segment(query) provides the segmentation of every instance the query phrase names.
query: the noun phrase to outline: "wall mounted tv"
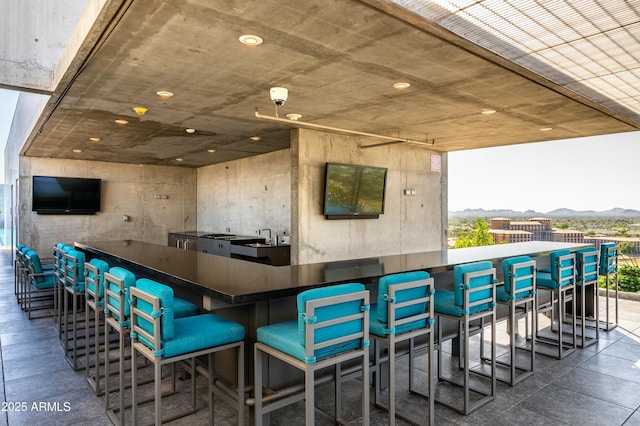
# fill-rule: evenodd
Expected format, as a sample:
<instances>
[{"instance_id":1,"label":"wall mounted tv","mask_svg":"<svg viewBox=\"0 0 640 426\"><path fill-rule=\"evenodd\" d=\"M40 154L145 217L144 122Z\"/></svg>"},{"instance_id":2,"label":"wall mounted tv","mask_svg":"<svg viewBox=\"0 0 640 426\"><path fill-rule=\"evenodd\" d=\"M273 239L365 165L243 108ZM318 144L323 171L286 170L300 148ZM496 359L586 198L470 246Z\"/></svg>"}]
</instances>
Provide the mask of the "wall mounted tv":
<instances>
[{"instance_id":1,"label":"wall mounted tv","mask_svg":"<svg viewBox=\"0 0 640 426\"><path fill-rule=\"evenodd\" d=\"M324 203L323 213L327 219L360 219L377 218L384 213L386 178L387 174L387 168L346 164L326 163Z\"/></svg>"},{"instance_id":2,"label":"wall mounted tv","mask_svg":"<svg viewBox=\"0 0 640 426\"><path fill-rule=\"evenodd\" d=\"M101 206L101 179L89 178L80 178L37 176L33 176L32 195L32 210L40 214L94 214L100 210Z\"/></svg>"}]
</instances>

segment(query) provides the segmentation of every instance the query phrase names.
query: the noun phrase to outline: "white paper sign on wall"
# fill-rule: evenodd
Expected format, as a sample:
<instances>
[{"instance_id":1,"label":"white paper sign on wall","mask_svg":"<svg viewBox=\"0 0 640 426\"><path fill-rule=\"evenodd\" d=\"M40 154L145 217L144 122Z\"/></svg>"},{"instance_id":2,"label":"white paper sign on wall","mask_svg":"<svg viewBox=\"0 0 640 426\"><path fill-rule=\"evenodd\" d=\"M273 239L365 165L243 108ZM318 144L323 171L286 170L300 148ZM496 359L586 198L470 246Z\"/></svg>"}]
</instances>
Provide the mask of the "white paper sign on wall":
<instances>
[{"instance_id":1,"label":"white paper sign on wall","mask_svg":"<svg viewBox=\"0 0 640 426\"><path fill-rule=\"evenodd\" d=\"M430 158L431 158L430 162L431 166L431 172L440 172L441 170L441 156L436 154L432 154Z\"/></svg>"}]
</instances>

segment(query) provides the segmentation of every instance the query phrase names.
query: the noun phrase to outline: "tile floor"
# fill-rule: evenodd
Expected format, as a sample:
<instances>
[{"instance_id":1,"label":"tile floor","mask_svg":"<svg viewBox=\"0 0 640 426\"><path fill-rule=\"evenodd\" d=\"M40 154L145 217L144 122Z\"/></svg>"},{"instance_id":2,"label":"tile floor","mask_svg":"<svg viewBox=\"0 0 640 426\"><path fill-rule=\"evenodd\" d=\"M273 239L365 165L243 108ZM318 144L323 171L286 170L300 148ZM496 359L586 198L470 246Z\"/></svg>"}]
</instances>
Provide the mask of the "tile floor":
<instances>
[{"instance_id":1,"label":"tile floor","mask_svg":"<svg viewBox=\"0 0 640 426\"><path fill-rule=\"evenodd\" d=\"M536 357L535 375L512 388L498 381L496 400L465 417L437 404L435 415L437 425L640 425L640 301L621 300L621 325L608 333L602 333L599 344L578 351L561 361L540 355ZM0 415L0 425L111 425L104 411L104 398L95 396L85 378L84 370L74 372L65 359L56 328L51 318L28 320L16 302L13 287L13 272L8 249L0 250L0 376L3 385L0 389L0 399L3 403ZM316 421L319 425L332 424L332 386L326 383L317 390ZM346 420L361 424L358 384L352 381L344 385L343 394ZM296 425L304 423L302 402L271 414L271 425ZM403 395L398 402L399 409L424 423L425 402L420 396ZM196 414L170 423L177 425L206 424L208 417L204 382L199 379L199 410ZM216 404L216 424L232 425L238 422L230 407L221 402ZM188 397L184 393L163 404L167 411L184 408ZM387 422L385 412L371 407L371 425L381 425ZM406 360L401 360L399 368L399 384L406 383ZM418 380L423 382L426 375L423 370ZM418 369L425 366L423 358L418 364Z\"/></svg>"}]
</instances>

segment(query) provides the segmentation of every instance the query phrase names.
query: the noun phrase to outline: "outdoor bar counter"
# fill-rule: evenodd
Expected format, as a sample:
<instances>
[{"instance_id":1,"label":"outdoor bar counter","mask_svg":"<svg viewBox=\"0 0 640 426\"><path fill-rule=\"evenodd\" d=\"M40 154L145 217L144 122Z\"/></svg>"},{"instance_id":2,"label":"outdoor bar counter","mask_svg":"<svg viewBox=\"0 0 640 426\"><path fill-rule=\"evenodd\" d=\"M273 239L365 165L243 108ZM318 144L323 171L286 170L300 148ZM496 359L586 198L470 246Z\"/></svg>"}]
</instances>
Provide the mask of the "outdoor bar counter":
<instances>
[{"instance_id":1,"label":"outdoor bar counter","mask_svg":"<svg viewBox=\"0 0 640 426\"><path fill-rule=\"evenodd\" d=\"M242 260L131 240L76 242L74 246L88 254L88 258L97 257L106 261L112 266L122 266L140 276L145 276L173 286L181 296L186 296L194 302L208 309L217 309L225 306L261 302L272 299L295 295L308 288L344 282L376 283L379 277L389 274L420 270L426 270L433 275L452 270L455 265L484 260L492 260L498 270L500 260L513 256L526 255L539 259L539 267L548 266L540 263L550 251L564 248L577 249L586 244L547 242L539 241L393 255L300 265L274 266L250 262Z\"/></svg>"},{"instance_id":2,"label":"outdoor bar counter","mask_svg":"<svg viewBox=\"0 0 640 426\"><path fill-rule=\"evenodd\" d=\"M300 265L274 266L131 240L75 242L75 247L87 253L87 259L98 257L108 262L111 267L119 266L131 271L139 277L146 277L172 286L177 295L245 326L247 348L245 352L246 384L250 389L253 383L253 354L252 345L256 340L256 330L261 326L297 318L295 296L302 291L314 287L346 282L361 282L371 291L370 301L377 297L377 281L382 275L426 269L434 278L436 289L452 286L452 270L455 265L484 260L493 261L500 280L502 275L499 261L512 256L527 255L537 259L539 267L548 267L548 253L553 250L567 248L574 250L586 245L580 244L549 242L529 242L394 255ZM277 388L292 386L301 380L298 371L287 370L286 375L282 370L270 365L264 382ZM216 354L216 371L227 380L233 381L229 374L234 371L237 360L228 357L224 354Z\"/></svg>"}]
</instances>

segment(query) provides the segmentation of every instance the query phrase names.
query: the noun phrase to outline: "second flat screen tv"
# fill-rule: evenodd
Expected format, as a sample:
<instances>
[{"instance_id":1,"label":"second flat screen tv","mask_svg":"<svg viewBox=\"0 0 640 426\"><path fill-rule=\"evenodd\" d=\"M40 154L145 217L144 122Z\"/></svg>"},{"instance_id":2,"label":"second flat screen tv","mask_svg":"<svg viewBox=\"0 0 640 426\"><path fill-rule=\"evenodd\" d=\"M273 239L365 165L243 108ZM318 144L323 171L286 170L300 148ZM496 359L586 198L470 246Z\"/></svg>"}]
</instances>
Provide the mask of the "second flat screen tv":
<instances>
[{"instance_id":1,"label":"second flat screen tv","mask_svg":"<svg viewBox=\"0 0 640 426\"><path fill-rule=\"evenodd\" d=\"M323 213L327 219L368 218L375 218L384 213L385 195L387 169L379 167L333 163L326 163L324 203Z\"/></svg>"},{"instance_id":2,"label":"second flat screen tv","mask_svg":"<svg viewBox=\"0 0 640 426\"><path fill-rule=\"evenodd\" d=\"M101 210L101 179L89 178L77 178L42 176L33 176L32 196L32 210L40 214L93 214Z\"/></svg>"}]
</instances>

